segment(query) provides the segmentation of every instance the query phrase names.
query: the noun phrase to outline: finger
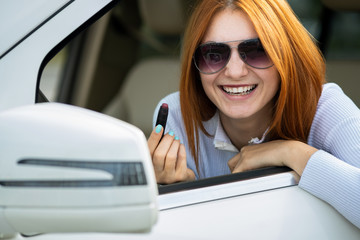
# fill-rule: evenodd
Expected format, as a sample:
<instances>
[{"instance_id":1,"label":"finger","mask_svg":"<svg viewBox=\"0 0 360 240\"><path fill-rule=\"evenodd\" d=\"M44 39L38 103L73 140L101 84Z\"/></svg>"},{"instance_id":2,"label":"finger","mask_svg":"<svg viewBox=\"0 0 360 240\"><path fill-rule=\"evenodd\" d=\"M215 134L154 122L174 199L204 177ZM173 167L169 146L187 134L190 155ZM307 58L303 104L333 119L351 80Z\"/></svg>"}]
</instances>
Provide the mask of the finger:
<instances>
[{"instance_id":1,"label":"finger","mask_svg":"<svg viewBox=\"0 0 360 240\"><path fill-rule=\"evenodd\" d=\"M177 160L178 150L179 152L179 146L180 144L178 140L174 140L172 143L170 148L166 156L164 169L167 173L168 174L175 174L175 168Z\"/></svg>"},{"instance_id":2,"label":"finger","mask_svg":"<svg viewBox=\"0 0 360 240\"><path fill-rule=\"evenodd\" d=\"M182 144L181 143L179 149L178 153L178 157L176 169L176 175L177 181L188 181L195 180L195 175L193 171L187 167L186 154L185 146Z\"/></svg>"},{"instance_id":3,"label":"finger","mask_svg":"<svg viewBox=\"0 0 360 240\"><path fill-rule=\"evenodd\" d=\"M159 144L156 148L154 152L152 157L154 168L155 170L155 166L157 171L163 171L165 166L165 160L168 153L171 147L173 140L173 136L166 134L163 138Z\"/></svg>"},{"instance_id":4,"label":"finger","mask_svg":"<svg viewBox=\"0 0 360 240\"><path fill-rule=\"evenodd\" d=\"M164 130L162 126L161 125L157 125L153 130L148 139L148 145L151 156L153 156L154 152L160 141L162 134Z\"/></svg>"},{"instance_id":5,"label":"finger","mask_svg":"<svg viewBox=\"0 0 360 240\"><path fill-rule=\"evenodd\" d=\"M182 169L186 169L187 168L186 153L185 146L182 144L180 144L178 153L178 157L177 161L176 168L177 171Z\"/></svg>"},{"instance_id":6,"label":"finger","mask_svg":"<svg viewBox=\"0 0 360 240\"><path fill-rule=\"evenodd\" d=\"M241 163L240 163L236 165L232 171L232 173L237 173L245 171L243 170L242 167Z\"/></svg>"},{"instance_id":7,"label":"finger","mask_svg":"<svg viewBox=\"0 0 360 240\"><path fill-rule=\"evenodd\" d=\"M233 158L231 158L228 162L228 166L231 172L232 172L238 163L241 158L241 153L236 154Z\"/></svg>"}]
</instances>

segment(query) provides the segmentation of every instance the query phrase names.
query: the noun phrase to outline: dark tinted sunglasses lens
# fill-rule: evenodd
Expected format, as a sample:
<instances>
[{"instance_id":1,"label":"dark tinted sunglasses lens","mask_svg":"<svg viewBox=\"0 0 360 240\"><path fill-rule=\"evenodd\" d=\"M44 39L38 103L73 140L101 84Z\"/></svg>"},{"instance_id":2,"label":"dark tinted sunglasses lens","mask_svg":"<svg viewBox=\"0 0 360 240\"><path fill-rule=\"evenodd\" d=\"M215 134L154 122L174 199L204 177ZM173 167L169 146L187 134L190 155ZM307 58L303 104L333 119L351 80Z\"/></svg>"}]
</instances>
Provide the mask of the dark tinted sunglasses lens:
<instances>
[{"instance_id":1,"label":"dark tinted sunglasses lens","mask_svg":"<svg viewBox=\"0 0 360 240\"><path fill-rule=\"evenodd\" d=\"M200 72L209 74L214 73L221 70L227 63L229 59L231 49L226 44L216 43L210 43L199 46L195 52L194 58L196 67L197 67Z\"/></svg>"},{"instance_id":2,"label":"dark tinted sunglasses lens","mask_svg":"<svg viewBox=\"0 0 360 240\"><path fill-rule=\"evenodd\" d=\"M260 40L249 40L251 41L246 41L239 44L238 49L240 55L247 64L255 68L267 68L272 66L273 64L266 54L266 52L261 43ZM243 54L240 53L245 53L245 57Z\"/></svg>"}]
</instances>

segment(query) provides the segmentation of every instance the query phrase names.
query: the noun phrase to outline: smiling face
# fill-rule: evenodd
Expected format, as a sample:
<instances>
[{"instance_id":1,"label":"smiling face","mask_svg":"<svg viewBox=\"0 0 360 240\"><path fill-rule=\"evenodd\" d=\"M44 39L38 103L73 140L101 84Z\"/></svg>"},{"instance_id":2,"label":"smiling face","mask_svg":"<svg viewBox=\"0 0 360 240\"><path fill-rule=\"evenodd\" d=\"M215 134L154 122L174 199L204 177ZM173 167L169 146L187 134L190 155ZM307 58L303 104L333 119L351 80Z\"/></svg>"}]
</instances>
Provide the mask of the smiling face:
<instances>
[{"instance_id":1,"label":"smiling face","mask_svg":"<svg viewBox=\"0 0 360 240\"><path fill-rule=\"evenodd\" d=\"M237 45L243 40L256 39L258 36L251 21L245 13L239 10L225 9L215 15L209 26L203 39L202 43L213 42L226 42L231 48L230 60L222 70L213 74L206 74L200 73L202 85L207 96L216 106L220 112L220 116L222 120L230 119L237 120L239 119L252 121L256 119L268 121L273 107L273 99L279 89L280 79L275 66L265 69L257 69L250 66L242 61L237 50Z\"/></svg>"}]
</instances>

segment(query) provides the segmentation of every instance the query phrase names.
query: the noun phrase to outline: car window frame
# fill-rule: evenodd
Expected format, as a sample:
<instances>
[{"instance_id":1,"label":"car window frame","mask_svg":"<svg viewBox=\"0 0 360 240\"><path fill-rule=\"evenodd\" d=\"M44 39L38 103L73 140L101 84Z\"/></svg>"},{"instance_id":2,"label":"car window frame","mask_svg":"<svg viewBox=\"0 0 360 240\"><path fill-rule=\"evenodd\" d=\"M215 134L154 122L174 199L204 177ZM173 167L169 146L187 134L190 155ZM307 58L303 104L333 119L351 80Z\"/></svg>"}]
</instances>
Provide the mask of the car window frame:
<instances>
[{"instance_id":1,"label":"car window frame","mask_svg":"<svg viewBox=\"0 0 360 240\"><path fill-rule=\"evenodd\" d=\"M297 186L299 181L299 176L291 169L287 167L268 167L260 169L209 178L185 182L166 185L158 185L159 194L158 197L158 207L160 211L165 211L177 208L183 207L231 198L268 191Z\"/></svg>"},{"instance_id":2,"label":"car window frame","mask_svg":"<svg viewBox=\"0 0 360 240\"><path fill-rule=\"evenodd\" d=\"M35 103L48 102L47 96L42 92L40 88L40 84L43 72L48 63L63 49L74 39L75 39L79 36L81 37L82 33L83 33L91 26L102 17L117 5L121 0L113 0L105 6L79 26L72 32L63 39L46 54L42 61L38 71L38 75L36 87L35 98Z\"/></svg>"},{"instance_id":3,"label":"car window frame","mask_svg":"<svg viewBox=\"0 0 360 240\"><path fill-rule=\"evenodd\" d=\"M159 184L158 187L159 195L167 194L181 191L192 190L207 187L219 185L229 183L249 180L276 174L288 172L292 171L292 169L285 167L267 167L265 168L257 169L243 172L224 175L196 180L188 182L181 182L172 184L164 185Z\"/></svg>"}]
</instances>

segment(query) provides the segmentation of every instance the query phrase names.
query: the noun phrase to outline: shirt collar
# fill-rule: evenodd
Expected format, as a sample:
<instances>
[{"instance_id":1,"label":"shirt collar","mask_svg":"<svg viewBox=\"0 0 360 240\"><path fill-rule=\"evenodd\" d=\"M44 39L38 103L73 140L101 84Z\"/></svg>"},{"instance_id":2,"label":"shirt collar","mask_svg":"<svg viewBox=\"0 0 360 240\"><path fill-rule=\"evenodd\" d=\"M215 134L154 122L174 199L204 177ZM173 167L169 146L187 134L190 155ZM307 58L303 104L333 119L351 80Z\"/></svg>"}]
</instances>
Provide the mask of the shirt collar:
<instances>
[{"instance_id":1,"label":"shirt collar","mask_svg":"<svg viewBox=\"0 0 360 240\"><path fill-rule=\"evenodd\" d=\"M225 131L222 126L219 116L219 115L217 111L213 118L217 123L213 144L216 149L228 151L233 152L239 152L239 151L231 142ZM266 135L269 129L270 128L267 128L263 135L261 139L260 139L256 137L249 140L249 145L264 143Z\"/></svg>"}]
</instances>

